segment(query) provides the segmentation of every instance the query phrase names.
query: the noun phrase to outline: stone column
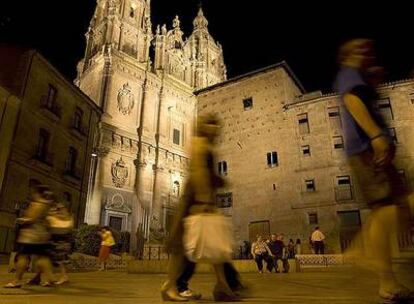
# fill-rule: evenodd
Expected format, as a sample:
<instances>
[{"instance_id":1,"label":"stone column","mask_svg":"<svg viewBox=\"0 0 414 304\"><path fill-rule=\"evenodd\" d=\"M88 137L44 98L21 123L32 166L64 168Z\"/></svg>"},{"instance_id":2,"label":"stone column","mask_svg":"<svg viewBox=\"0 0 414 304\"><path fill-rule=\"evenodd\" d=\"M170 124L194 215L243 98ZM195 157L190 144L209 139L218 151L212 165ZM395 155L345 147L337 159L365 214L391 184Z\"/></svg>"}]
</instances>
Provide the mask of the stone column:
<instances>
[{"instance_id":1,"label":"stone column","mask_svg":"<svg viewBox=\"0 0 414 304\"><path fill-rule=\"evenodd\" d=\"M97 155L93 161L95 166L94 175L92 181L93 184L90 197L88 199L85 215L85 223L92 225L101 225L102 203L102 199L103 185L105 173L105 167L104 163L108 154L109 149L105 147L97 148Z\"/></svg>"}]
</instances>

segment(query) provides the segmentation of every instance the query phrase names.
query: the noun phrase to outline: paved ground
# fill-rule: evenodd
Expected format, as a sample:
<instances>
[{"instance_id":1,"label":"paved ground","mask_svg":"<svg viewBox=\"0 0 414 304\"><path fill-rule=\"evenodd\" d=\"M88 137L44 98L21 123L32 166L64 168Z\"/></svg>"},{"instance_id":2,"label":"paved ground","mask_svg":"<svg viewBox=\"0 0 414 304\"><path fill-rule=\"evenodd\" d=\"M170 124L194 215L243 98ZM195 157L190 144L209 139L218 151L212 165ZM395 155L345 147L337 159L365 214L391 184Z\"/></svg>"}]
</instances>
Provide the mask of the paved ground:
<instances>
[{"instance_id":1,"label":"paved ground","mask_svg":"<svg viewBox=\"0 0 414 304\"><path fill-rule=\"evenodd\" d=\"M337 303L341 304L348 303L362 304L379 303L376 296L377 280L372 274L361 270L348 269L344 270L332 270L328 272L315 272L280 274L249 274L243 275L244 280L250 285L250 297L242 302L248 304L281 303L313 304L322 303ZM164 275L131 275L118 271L75 273L71 274L71 283L65 286L54 288L29 287L18 290L11 290L0 288L0 304L103 304L162 303L159 293L160 286L165 277ZM197 274L192 281L192 288L201 291L205 298L198 303L213 303L211 292L213 285L213 276ZM414 288L414 274L409 270L400 275L401 279L412 288ZM5 274L5 267L0 267L0 284L3 285L13 277L9 274Z\"/></svg>"}]
</instances>

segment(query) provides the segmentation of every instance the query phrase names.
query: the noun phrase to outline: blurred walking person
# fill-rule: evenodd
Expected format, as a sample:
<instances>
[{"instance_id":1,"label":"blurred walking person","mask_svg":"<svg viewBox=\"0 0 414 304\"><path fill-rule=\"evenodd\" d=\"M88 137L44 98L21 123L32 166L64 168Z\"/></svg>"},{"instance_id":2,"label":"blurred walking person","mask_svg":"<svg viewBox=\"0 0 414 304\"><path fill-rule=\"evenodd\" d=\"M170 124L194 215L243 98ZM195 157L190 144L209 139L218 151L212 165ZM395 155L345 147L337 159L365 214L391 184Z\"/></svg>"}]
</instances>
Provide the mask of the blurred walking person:
<instances>
[{"instance_id":1,"label":"blurred walking person","mask_svg":"<svg viewBox=\"0 0 414 304\"><path fill-rule=\"evenodd\" d=\"M71 253L74 245L73 232L74 222L73 217L65 206L64 204L58 202L54 196L51 197L51 207L46 218L48 225L49 232L51 233L51 242L48 251L53 266L57 267L59 271L59 276L58 280L53 282L56 285L61 285L67 283L69 279L67 272L66 265L69 264L69 256ZM41 285L41 274L38 270L35 276L26 283L29 285Z\"/></svg>"},{"instance_id":2,"label":"blurred walking person","mask_svg":"<svg viewBox=\"0 0 414 304\"><path fill-rule=\"evenodd\" d=\"M396 301L408 298L412 298L413 294L404 286L398 282L392 270L391 249L390 241L392 236L397 234L402 229L407 229L410 215L412 216L414 205L413 194L406 187L393 163L396 149L392 137L388 132L387 123L380 114L377 102L379 96L374 87L381 82L381 68L377 66L373 41L366 39L354 39L344 44L339 50L339 62L341 67L336 80L336 90L341 94L341 101L345 110L342 117L346 143L345 146L350 166L366 202L372 209L369 221L364 226L355 244L364 244L364 248L360 247L353 248L348 254L358 256L357 261L369 261L370 265L379 275L379 296L388 301Z\"/></svg>"},{"instance_id":3,"label":"blurred walking person","mask_svg":"<svg viewBox=\"0 0 414 304\"><path fill-rule=\"evenodd\" d=\"M43 276L42 286L51 286L54 280L51 262L49 257L50 243L50 235L46 218L53 202L52 197L53 194L48 186L44 185L37 185L32 188L31 201L23 216L16 220L20 227L17 238L18 252L16 267L15 279L4 287L9 288L20 288L23 284L23 274L27 271L30 261L31 256L37 256L35 264L36 268Z\"/></svg>"},{"instance_id":4,"label":"blurred walking person","mask_svg":"<svg viewBox=\"0 0 414 304\"><path fill-rule=\"evenodd\" d=\"M217 281L213 292L214 300L219 301L234 301L239 299L229 285L229 275L226 276L225 265L230 266L233 273L231 277L237 279L238 274L230 263L232 252L231 234L227 231L230 225L223 216L218 213L214 198L215 190L224 185L224 181L216 175L213 150L214 140L218 134L220 127L216 118L212 116L198 118L197 135L193 138L190 168L190 174L185 195L180 205L167 246L170 253L170 257L167 281L162 286L161 293L163 300L184 302L189 300L184 294L180 295L177 286L177 282L186 271L190 270L190 275L184 279L186 284L193 271L194 264L201 261L211 263L214 267Z\"/></svg>"}]
</instances>

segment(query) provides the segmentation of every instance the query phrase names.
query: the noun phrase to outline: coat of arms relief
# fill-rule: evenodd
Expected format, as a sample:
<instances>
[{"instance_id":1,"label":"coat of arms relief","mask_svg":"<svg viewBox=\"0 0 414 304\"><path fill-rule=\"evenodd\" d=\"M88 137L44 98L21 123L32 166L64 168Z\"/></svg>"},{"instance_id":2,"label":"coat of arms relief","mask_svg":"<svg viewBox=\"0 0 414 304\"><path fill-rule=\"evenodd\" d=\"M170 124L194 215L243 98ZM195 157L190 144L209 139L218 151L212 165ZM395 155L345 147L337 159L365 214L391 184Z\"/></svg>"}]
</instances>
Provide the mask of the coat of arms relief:
<instances>
[{"instance_id":1,"label":"coat of arms relief","mask_svg":"<svg viewBox=\"0 0 414 304\"><path fill-rule=\"evenodd\" d=\"M128 83L127 83L123 85L123 86L118 92L117 100L118 102L118 110L124 115L129 115L131 112L134 106L135 102L135 97L133 93L132 94L132 89Z\"/></svg>"},{"instance_id":2,"label":"coat of arms relief","mask_svg":"<svg viewBox=\"0 0 414 304\"><path fill-rule=\"evenodd\" d=\"M112 179L115 186L115 187L119 188L123 188L125 185L127 181L128 175L128 169L125 163L122 159L122 157L114 163L113 162L111 171L112 175Z\"/></svg>"}]
</instances>

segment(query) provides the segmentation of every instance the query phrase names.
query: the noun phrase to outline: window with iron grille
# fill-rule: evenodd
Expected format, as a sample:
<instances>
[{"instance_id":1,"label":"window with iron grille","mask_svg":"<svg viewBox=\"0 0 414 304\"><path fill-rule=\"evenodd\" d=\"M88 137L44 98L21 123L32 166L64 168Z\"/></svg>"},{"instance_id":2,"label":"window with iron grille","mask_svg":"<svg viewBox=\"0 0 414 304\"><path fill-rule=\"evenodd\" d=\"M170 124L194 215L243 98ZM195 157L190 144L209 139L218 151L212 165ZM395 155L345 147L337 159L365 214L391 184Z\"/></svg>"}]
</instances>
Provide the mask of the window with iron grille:
<instances>
[{"instance_id":1,"label":"window with iron grille","mask_svg":"<svg viewBox=\"0 0 414 304\"><path fill-rule=\"evenodd\" d=\"M268 167L274 167L278 166L278 157L277 152L271 152L267 153L267 161Z\"/></svg>"},{"instance_id":2,"label":"window with iron grille","mask_svg":"<svg viewBox=\"0 0 414 304\"><path fill-rule=\"evenodd\" d=\"M301 135L310 133L309 122L308 118L308 114L306 113L298 115L299 132Z\"/></svg>"}]
</instances>

